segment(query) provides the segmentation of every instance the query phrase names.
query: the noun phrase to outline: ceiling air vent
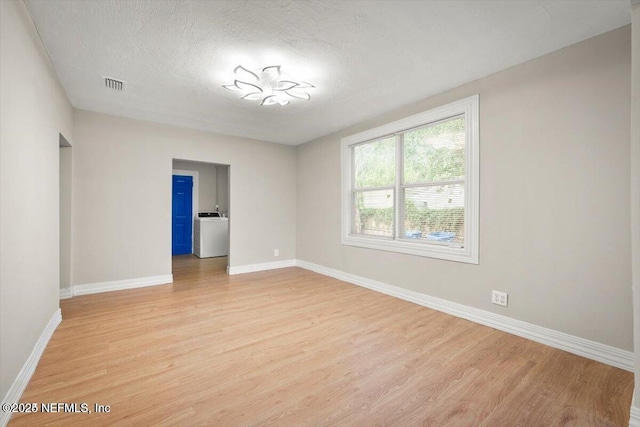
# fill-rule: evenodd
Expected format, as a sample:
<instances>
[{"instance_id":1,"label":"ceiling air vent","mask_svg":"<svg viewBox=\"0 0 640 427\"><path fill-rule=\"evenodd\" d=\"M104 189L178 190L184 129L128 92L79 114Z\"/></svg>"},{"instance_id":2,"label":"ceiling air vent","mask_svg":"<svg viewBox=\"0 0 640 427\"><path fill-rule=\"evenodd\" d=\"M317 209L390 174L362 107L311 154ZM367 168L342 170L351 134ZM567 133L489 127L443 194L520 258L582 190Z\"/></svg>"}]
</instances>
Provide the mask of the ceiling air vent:
<instances>
[{"instance_id":1,"label":"ceiling air vent","mask_svg":"<svg viewBox=\"0 0 640 427\"><path fill-rule=\"evenodd\" d=\"M104 77L104 81L105 85L106 88L115 90L120 91L124 90L124 86L125 82L115 79L107 77Z\"/></svg>"}]
</instances>

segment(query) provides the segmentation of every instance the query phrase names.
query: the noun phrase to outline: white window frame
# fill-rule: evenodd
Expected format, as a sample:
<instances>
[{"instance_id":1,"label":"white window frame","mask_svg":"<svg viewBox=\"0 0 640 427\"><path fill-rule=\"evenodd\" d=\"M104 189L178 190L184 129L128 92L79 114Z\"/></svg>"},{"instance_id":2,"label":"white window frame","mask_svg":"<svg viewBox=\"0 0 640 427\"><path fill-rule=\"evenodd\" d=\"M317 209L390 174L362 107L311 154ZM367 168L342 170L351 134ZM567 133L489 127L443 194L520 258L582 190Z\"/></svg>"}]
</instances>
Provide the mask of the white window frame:
<instances>
[{"instance_id":1,"label":"white window frame","mask_svg":"<svg viewBox=\"0 0 640 427\"><path fill-rule=\"evenodd\" d=\"M479 94L461 100L346 137L341 140L342 184L342 220L341 243L346 245L467 263L478 264L479 230ZM464 247L457 247L427 243L420 241L416 242L399 238L397 230L394 239L351 234L352 214L353 204L351 199L353 189L352 170L353 164L352 160L353 146L409 130L460 115L465 116L465 214L464 218L465 238ZM394 203L397 220L399 214L398 195L401 184L396 176ZM396 154L396 170L402 165L402 159Z\"/></svg>"}]
</instances>

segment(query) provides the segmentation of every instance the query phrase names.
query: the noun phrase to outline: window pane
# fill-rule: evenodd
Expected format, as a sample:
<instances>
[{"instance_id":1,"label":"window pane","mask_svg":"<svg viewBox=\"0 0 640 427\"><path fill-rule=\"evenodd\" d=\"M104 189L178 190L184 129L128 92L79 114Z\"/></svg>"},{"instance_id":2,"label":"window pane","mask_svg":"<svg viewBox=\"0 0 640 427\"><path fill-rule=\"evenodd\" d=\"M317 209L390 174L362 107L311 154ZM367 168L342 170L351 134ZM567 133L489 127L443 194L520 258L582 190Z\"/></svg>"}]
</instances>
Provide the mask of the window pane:
<instances>
[{"instance_id":1,"label":"window pane","mask_svg":"<svg viewBox=\"0 0 640 427\"><path fill-rule=\"evenodd\" d=\"M353 221L352 234L392 237L394 236L394 190L376 190L374 191L357 191L353 193L354 210L353 208L354 216Z\"/></svg>"},{"instance_id":2,"label":"window pane","mask_svg":"<svg viewBox=\"0 0 640 427\"><path fill-rule=\"evenodd\" d=\"M464 244L464 185L460 184L450 185L408 188L404 189L405 208L404 215L404 237L410 239L418 239L424 241Z\"/></svg>"},{"instance_id":3,"label":"window pane","mask_svg":"<svg viewBox=\"0 0 640 427\"><path fill-rule=\"evenodd\" d=\"M389 138L373 142L355 146L353 150L354 160L355 188L392 186L395 182L395 137L389 137Z\"/></svg>"},{"instance_id":4,"label":"window pane","mask_svg":"<svg viewBox=\"0 0 640 427\"><path fill-rule=\"evenodd\" d=\"M417 183L464 178L465 119L463 115L458 117L430 125L404 134L404 183Z\"/></svg>"}]
</instances>

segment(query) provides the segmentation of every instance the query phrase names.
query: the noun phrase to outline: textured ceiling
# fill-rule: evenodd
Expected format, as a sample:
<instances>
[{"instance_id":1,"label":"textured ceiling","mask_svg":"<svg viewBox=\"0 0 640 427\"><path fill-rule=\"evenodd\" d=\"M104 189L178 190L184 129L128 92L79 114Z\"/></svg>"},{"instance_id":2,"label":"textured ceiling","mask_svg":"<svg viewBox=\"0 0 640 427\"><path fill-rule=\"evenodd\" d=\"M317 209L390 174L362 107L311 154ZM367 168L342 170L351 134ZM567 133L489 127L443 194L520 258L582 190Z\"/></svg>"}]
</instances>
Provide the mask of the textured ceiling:
<instances>
[{"instance_id":1,"label":"textured ceiling","mask_svg":"<svg viewBox=\"0 0 640 427\"><path fill-rule=\"evenodd\" d=\"M630 0L582 1L281 1L109 1L27 0L28 7L73 107L279 143L298 144L326 135L361 121L630 23ZM289 105L260 107L257 103L238 99L238 95L220 86L233 81L233 68L240 63L249 69L279 64L293 76L317 85L311 101L298 100ZM104 88L103 75L126 81L125 92L115 92Z\"/></svg>"}]
</instances>

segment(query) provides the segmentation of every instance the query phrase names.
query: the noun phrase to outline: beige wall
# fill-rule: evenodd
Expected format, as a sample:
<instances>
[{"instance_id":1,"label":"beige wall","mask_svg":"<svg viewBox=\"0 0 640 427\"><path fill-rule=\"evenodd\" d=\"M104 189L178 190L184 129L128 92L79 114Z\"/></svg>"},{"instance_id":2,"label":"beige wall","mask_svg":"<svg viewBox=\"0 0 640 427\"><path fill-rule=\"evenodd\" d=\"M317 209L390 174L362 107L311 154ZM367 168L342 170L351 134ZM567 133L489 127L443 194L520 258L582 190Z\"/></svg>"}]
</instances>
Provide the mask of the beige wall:
<instances>
[{"instance_id":1,"label":"beige wall","mask_svg":"<svg viewBox=\"0 0 640 427\"><path fill-rule=\"evenodd\" d=\"M39 337L59 306L59 132L72 142L72 125L73 111L56 77L23 2L1 1L0 6L0 257L0 397L4 397L32 351Z\"/></svg>"},{"instance_id":2,"label":"beige wall","mask_svg":"<svg viewBox=\"0 0 640 427\"><path fill-rule=\"evenodd\" d=\"M227 166L218 165L216 168L217 176L217 202L220 207L220 211L229 215L229 188L228 190L229 182L229 167Z\"/></svg>"},{"instance_id":3,"label":"beige wall","mask_svg":"<svg viewBox=\"0 0 640 427\"><path fill-rule=\"evenodd\" d=\"M503 315L627 350L632 350L632 333L629 178L630 30L627 26L474 82L298 148L297 255L299 259ZM476 93L480 94L480 231L479 266L340 245L340 139L345 136L447 103ZM490 304L491 289L509 292L509 307L505 308Z\"/></svg>"},{"instance_id":4,"label":"beige wall","mask_svg":"<svg viewBox=\"0 0 640 427\"><path fill-rule=\"evenodd\" d=\"M75 110L73 175L74 185L73 210L73 243L74 285L169 274L171 270L171 189L172 159L228 164L231 172L230 266L237 266L295 258L296 184L296 156L294 147L214 134L84 111ZM280 248L280 258L273 258L273 248Z\"/></svg>"},{"instance_id":5,"label":"beige wall","mask_svg":"<svg viewBox=\"0 0 640 427\"><path fill-rule=\"evenodd\" d=\"M173 160L173 170L186 170L198 172L198 208L199 212L208 211L214 211L218 196L217 195L217 169L216 165L212 164L197 162L192 162Z\"/></svg>"}]
</instances>

